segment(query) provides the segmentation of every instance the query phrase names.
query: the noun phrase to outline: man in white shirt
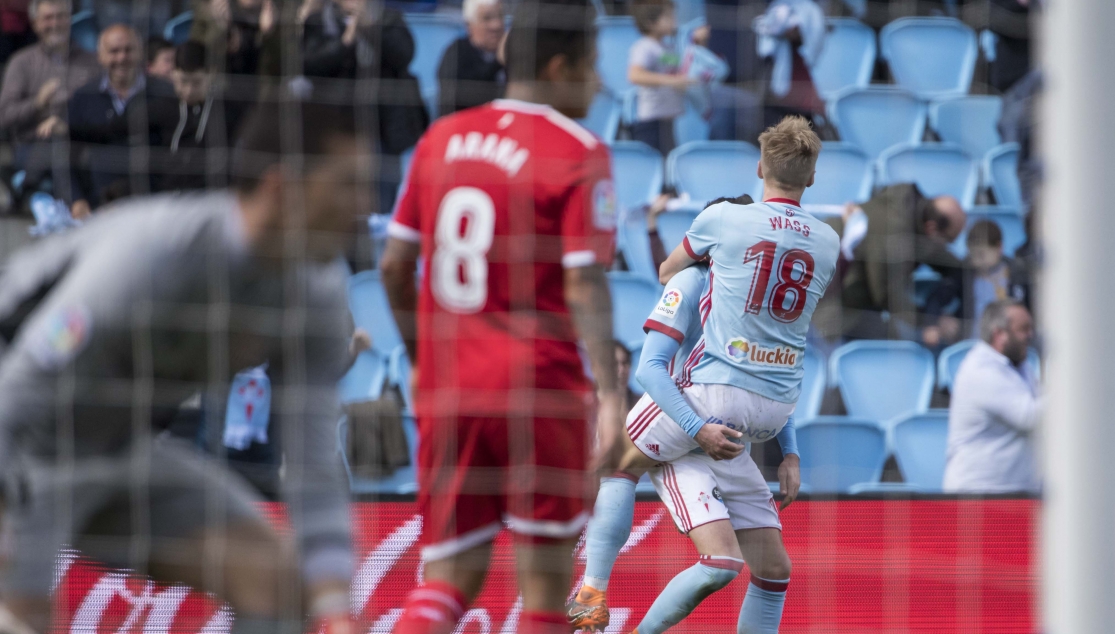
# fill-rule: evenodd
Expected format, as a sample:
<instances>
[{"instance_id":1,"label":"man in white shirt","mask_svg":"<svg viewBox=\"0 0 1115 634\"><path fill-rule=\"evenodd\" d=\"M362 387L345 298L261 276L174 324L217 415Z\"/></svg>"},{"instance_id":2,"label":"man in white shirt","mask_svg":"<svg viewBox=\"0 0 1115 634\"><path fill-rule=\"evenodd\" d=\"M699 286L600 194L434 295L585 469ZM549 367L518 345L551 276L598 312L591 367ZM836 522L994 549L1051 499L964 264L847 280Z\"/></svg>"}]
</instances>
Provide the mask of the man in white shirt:
<instances>
[{"instance_id":1,"label":"man in white shirt","mask_svg":"<svg viewBox=\"0 0 1115 634\"><path fill-rule=\"evenodd\" d=\"M1034 331L1031 315L1023 305L1013 300L1000 300L989 305L982 316L980 327L981 341L974 346L962 362L954 380L949 420L948 446L943 488L947 492L984 493L1019 492L1036 492L1041 489L1034 448L1034 436L1041 414L1042 404L1033 370L1026 362Z\"/></svg>"}]
</instances>

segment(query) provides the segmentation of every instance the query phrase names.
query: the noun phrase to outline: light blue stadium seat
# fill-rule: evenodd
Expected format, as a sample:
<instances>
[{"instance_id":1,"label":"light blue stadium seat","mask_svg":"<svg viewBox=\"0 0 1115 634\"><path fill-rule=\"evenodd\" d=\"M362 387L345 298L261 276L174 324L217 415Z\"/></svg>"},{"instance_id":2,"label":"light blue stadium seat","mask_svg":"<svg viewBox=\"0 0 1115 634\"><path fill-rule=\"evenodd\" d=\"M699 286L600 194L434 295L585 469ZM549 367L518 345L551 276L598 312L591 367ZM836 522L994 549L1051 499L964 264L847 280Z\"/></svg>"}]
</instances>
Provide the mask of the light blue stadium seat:
<instances>
[{"instance_id":1,"label":"light blue stadium seat","mask_svg":"<svg viewBox=\"0 0 1115 634\"><path fill-rule=\"evenodd\" d=\"M634 141L619 141L612 145L612 171L615 184L617 200L624 210L636 209L653 201L661 192L664 179L664 159L658 151L640 142Z\"/></svg>"},{"instance_id":2,"label":"light blue stadium seat","mask_svg":"<svg viewBox=\"0 0 1115 634\"><path fill-rule=\"evenodd\" d=\"M607 143L611 143L615 140L620 126L622 109L621 103L617 98L606 91L601 90L595 96L586 117L578 120L580 124L594 133Z\"/></svg>"},{"instance_id":3,"label":"light blue stadium seat","mask_svg":"<svg viewBox=\"0 0 1115 634\"><path fill-rule=\"evenodd\" d=\"M880 32L880 53L887 62L897 84L924 99L938 99L944 97L965 95L969 91L978 54L976 33L961 21L953 18L918 18L901 18L886 25Z\"/></svg>"},{"instance_id":4,"label":"light blue stadium seat","mask_svg":"<svg viewBox=\"0 0 1115 634\"><path fill-rule=\"evenodd\" d=\"M964 209L971 209L975 203L979 182L979 171L977 162L957 146L942 144L924 144L893 147L883 152L879 159L879 186L914 182L922 194L928 197L950 195L958 199Z\"/></svg>"},{"instance_id":5,"label":"light blue stadium seat","mask_svg":"<svg viewBox=\"0 0 1115 634\"><path fill-rule=\"evenodd\" d=\"M349 305L356 327L362 328L368 332L372 340L372 349L384 359L388 359L395 349L404 344L394 320L380 277L379 271L363 271L353 275L348 282Z\"/></svg>"},{"instance_id":6,"label":"light blue stadium seat","mask_svg":"<svg viewBox=\"0 0 1115 634\"><path fill-rule=\"evenodd\" d=\"M1019 146L1014 143L1007 143L990 150L984 158L983 165L983 175L985 184L990 187L997 203L1001 206L1017 209L1020 213L1025 211L1025 204L1023 200L1021 184L1018 176Z\"/></svg>"},{"instance_id":7,"label":"light blue stadium seat","mask_svg":"<svg viewBox=\"0 0 1115 634\"><path fill-rule=\"evenodd\" d=\"M389 378L389 360L374 349L361 352L356 358L353 364L342 378L339 385L341 403L351 403L378 400L382 394L384 385Z\"/></svg>"},{"instance_id":8,"label":"light blue stadium seat","mask_svg":"<svg viewBox=\"0 0 1115 634\"><path fill-rule=\"evenodd\" d=\"M654 263L645 220L640 214L633 217L627 217L620 225L618 235L619 244L630 272L653 283L657 283L658 273Z\"/></svg>"},{"instance_id":9,"label":"light blue stadium seat","mask_svg":"<svg viewBox=\"0 0 1115 634\"><path fill-rule=\"evenodd\" d=\"M833 98L841 91L848 88L867 88L874 70L877 51L875 32L857 20L850 18L827 18L827 32L822 53L810 71L815 86L822 99L829 100Z\"/></svg>"},{"instance_id":10,"label":"light blue stadium seat","mask_svg":"<svg viewBox=\"0 0 1115 634\"><path fill-rule=\"evenodd\" d=\"M940 491L942 487L947 445L948 423L948 410L934 410L926 413L913 415L899 420L892 429L892 444L896 460L905 481L923 491L932 492Z\"/></svg>"},{"instance_id":11,"label":"light blue stadium seat","mask_svg":"<svg viewBox=\"0 0 1115 634\"><path fill-rule=\"evenodd\" d=\"M837 128L842 140L857 147L873 160L889 147L901 144L920 144L924 135L927 117L927 105L911 93L895 87L875 87L866 89L849 89L842 92L827 105L829 117Z\"/></svg>"},{"instance_id":12,"label":"light blue stadium seat","mask_svg":"<svg viewBox=\"0 0 1115 634\"><path fill-rule=\"evenodd\" d=\"M415 55L408 69L419 80L421 91L425 96L438 90L437 72L443 53L452 42L465 35L466 31L463 23L459 18L436 14L405 13L405 20L412 34L415 44Z\"/></svg>"},{"instance_id":13,"label":"light blue stadium seat","mask_svg":"<svg viewBox=\"0 0 1115 634\"><path fill-rule=\"evenodd\" d=\"M95 17L92 11L85 10L74 14L71 20L71 39L77 46L86 51L91 52L96 52L99 33Z\"/></svg>"},{"instance_id":14,"label":"light blue stadium seat","mask_svg":"<svg viewBox=\"0 0 1115 634\"><path fill-rule=\"evenodd\" d=\"M813 492L826 492L835 493L846 492L855 484L879 482L887 456L886 433L880 425L872 420L835 416L826 416L796 422L797 439L801 455L801 481Z\"/></svg>"},{"instance_id":15,"label":"light blue stadium seat","mask_svg":"<svg viewBox=\"0 0 1115 634\"><path fill-rule=\"evenodd\" d=\"M182 44L188 40L193 21L193 11L186 11L168 20L165 26L163 34L164 38L176 46Z\"/></svg>"},{"instance_id":16,"label":"light blue stadium seat","mask_svg":"<svg viewBox=\"0 0 1115 634\"><path fill-rule=\"evenodd\" d=\"M359 478L353 475L345 450L348 424L347 418L342 416L337 426L337 448L349 482L350 490L353 494L415 494L418 489L415 466L417 462L417 431L412 417L405 417L403 425L410 453L410 464L395 471L391 476L380 479Z\"/></svg>"},{"instance_id":17,"label":"light blue stadium seat","mask_svg":"<svg viewBox=\"0 0 1115 634\"><path fill-rule=\"evenodd\" d=\"M855 341L837 348L829 358L829 379L836 384L850 416L875 420L886 425L898 417L927 411L934 386L934 358L930 352L916 343L907 341Z\"/></svg>"},{"instance_id":18,"label":"light blue stadium seat","mask_svg":"<svg viewBox=\"0 0 1115 634\"><path fill-rule=\"evenodd\" d=\"M979 95L936 101L929 106L929 122L942 141L959 146L971 157L981 160L993 148L1003 143L997 127L1002 112L1002 100L999 96Z\"/></svg>"},{"instance_id":19,"label":"light blue stadium seat","mask_svg":"<svg viewBox=\"0 0 1115 634\"><path fill-rule=\"evenodd\" d=\"M604 87L615 96L621 96L633 87L627 80L629 51L633 43L641 37L632 18L628 16L597 17L597 70Z\"/></svg>"},{"instance_id":20,"label":"light blue stadium seat","mask_svg":"<svg viewBox=\"0 0 1115 634\"><path fill-rule=\"evenodd\" d=\"M816 166L817 176L814 185L806 189L801 200L803 205L843 205L849 202L865 202L870 198L874 180L874 166L869 157L853 145L847 143L825 142L822 147Z\"/></svg>"},{"instance_id":21,"label":"light blue stadium seat","mask_svg":"<svg viewBox=\"0 0 1115 634\"><path fill-rule=\"evenodd\" d=\"M674 120L674 128L675 142L678 146L695 141L709 141L710 125L697 110L687 104L684 113Z\"/></svg>"},{"instance_id":22,"label":"light blue stadium seat","mask_svg":"<svg viewBox=\"0 0 1115 634\"><path fill-rule=\"evenodd\" d=\"M849 487L847 493L854 495L865 495L896 494L904 497L912 493L926 492L924 490L910 483L902 482L872 482L870 483L860 483Z\"/></svg>"},{"instance_id":23,"label":"light blue stadium seat","mask_svg":"<svg viewBox=\"0 0 1115 634\"><path fill-rule=\"evenodd\" d=\"M761 200L763 182L757 177L756 169L760 154L758 148L746 142L734 141L706 141L688 143L675 149L667 158L667 181L675 186L679 191L688 194L693 202L701 205L722 196L733 197L748 193L756 200Z\"/></svg>"},{"instance_id":24,"label":"light blue stadium seat","mask_svg":"<svg viewBox=\"0 0 1115 634\"><path fill-rule=\"evenodd\" d=\"M963 360L974 345L978 342L975 338L956 343L942 351L938 357L937 366L938 379L937 388L951 390L953 382ZM1040 379L1041 371L1041 361L1040 356L1036 350L1032 348L1028 351L1027 363L1036 378Z\"/></svg>"},{"instance_id":25,"label":"light blue stadium seat","mask_svg":"<svg viewBox=\"0 0 1115 634\"><path fill-rule=\"evenodd\" d=\"M610 272L608 276L613 306L613 328L615 338L622 342L630 349L640 348L646 336L641 328L660 297L660 286L641 277L627 272Z\"/></svg>"},{"instance_id":26,"label":"light blue stadium seat","mask_svg":"<svg viewBox=\"0 0 1115 634\"><path fill-rule=\"evenodd\" d=\"M981 220L991 220L999 226L1003 237L1003 251L1006 256L1013 257L1018 248L1024 245L1028 239L1023 218L1012 209L993 206L976 206L969 210L967 224L963 232L949 248L954 254L963 259L967 254L967 247L966 243L968 231L972 225Z\"/></svg>"},{"instance_id":27,"label":"light blue stadium seat","mask_svg":"<svg viewBox=\"0 0 1115 634\"><path fill-rule=\"evenodd\" d=\"M698 214L696 211L685 211L679 210L664 213L658 216L658 230L659 236L667 253L671 253L681 242Z\"/></svg>"},{"instance_id":28,"label":"light blue stadium seat","mask_svg":"<svg viewBox=\"0 0 1115 634\"><path fill-rule=\"evenodd\" d=\"M827 386L825 361L822 355L817 352L814 346L808 346L803 359L804 372L800 395L794 413L795 420L811 419L819 415Z\"/></svg>"}]
</instances>

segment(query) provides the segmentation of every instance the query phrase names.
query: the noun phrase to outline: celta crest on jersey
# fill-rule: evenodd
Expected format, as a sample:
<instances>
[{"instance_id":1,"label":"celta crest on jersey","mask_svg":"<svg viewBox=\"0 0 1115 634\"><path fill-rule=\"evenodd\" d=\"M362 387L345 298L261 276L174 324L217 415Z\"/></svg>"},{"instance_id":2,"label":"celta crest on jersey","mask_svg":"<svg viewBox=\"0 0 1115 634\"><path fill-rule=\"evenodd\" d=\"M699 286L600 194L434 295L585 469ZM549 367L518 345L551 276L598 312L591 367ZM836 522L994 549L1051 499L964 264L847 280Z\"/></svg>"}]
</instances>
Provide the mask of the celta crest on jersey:
<instances>
[{"instance_id":1,"label":"celta crest on jersey","mask_svg":"<svg viewBox=\"0 0 1115 634\"><path fill-rule=\"evenodd\" d=\"M470 132L466 134L455 134L451 136L446 146L444 162L448 164L458 161L467 160L485 162L493 165L506 172L509 177L514 177L530 157L530 152L525 148L520 148L517 140L492 133L485 135L479 132Z\"/></svg>"},{"instance_id":2,"label":"celta crest on jersey","mask_svg":"<svg viewBox=\"0 0 1115 634\"><path fill-rule=\"evenodd\" d=\"M787 346L766 347L750 341L742 337L736 337L729 340L726 349L728 357L733 361L739 363L748 363L767 366L792 368L796 366L798 360L804 351Z\"/></svg>"}]
</instances>

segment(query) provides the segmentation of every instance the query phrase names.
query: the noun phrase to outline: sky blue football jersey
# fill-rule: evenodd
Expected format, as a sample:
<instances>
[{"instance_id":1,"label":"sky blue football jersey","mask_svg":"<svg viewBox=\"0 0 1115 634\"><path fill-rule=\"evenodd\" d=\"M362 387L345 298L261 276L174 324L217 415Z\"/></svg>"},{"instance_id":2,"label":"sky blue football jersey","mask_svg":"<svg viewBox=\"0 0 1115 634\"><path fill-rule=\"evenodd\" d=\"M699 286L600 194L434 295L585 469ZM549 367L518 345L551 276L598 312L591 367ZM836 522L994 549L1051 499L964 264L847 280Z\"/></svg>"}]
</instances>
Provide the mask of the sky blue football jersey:
<instances>
[{"instance_id":1,"label":"sky blue football jersey","mask_svg":"<svg viewBox=\"0 0 1115 634\"><path fill-rule=\"evenodd\" d=\"M690 383L725 384L736 386L780 402L795 403L800 393L807 331L816 306L834 275L839 249L839 237L833 229L801 209L795 201L776 199L745 206L724 202L706 209L695 219L683 242L690 257L711 259L704 311L704 347L691 375Z\"/></svg>"},{"instance_id":2,"label":"sky blue football jersey","mask_svg":"<svg viewBox=\"0 0 1115 634\"><path fill-rule=\"evenodd\" d=\"M698 264L684 270L672 278L666 286L660 299L644 324L644 331L654 330L664 334L679 342L680 347L670 368L670 374L675 378L680 378L691 353L701 339L703 333L702 322L699 306L706 290L709 268L704 264Z\"/></svg>"}]
</instances>

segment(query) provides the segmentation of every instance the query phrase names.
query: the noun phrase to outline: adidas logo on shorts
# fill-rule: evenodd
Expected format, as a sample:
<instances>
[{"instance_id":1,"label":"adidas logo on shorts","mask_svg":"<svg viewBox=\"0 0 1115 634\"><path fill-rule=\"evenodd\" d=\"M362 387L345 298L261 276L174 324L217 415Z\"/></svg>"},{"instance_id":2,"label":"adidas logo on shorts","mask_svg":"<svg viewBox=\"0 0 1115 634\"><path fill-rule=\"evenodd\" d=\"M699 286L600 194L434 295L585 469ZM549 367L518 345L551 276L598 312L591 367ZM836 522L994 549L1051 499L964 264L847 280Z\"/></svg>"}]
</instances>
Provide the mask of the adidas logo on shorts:
<instances>
[{"instance_id":1,"label":"adidas logo on shorts","mask_svg":"<svg viewBox=\"0 0 1115 634\"><path fill-rule=\"evenodd\" d=\"M654 454L654 455L659 456L660 454L660 449L659 444L645 444L646 449Z\"/></svg>"}]
</instances>

